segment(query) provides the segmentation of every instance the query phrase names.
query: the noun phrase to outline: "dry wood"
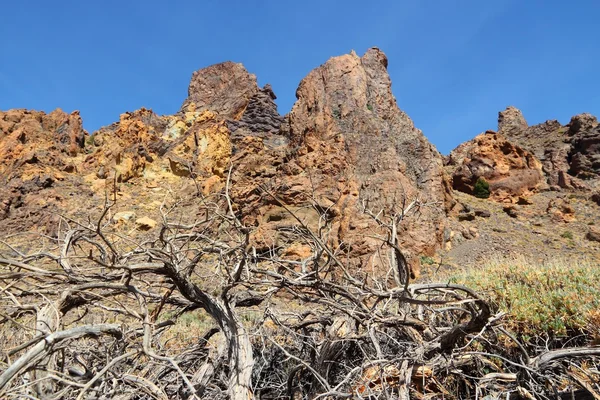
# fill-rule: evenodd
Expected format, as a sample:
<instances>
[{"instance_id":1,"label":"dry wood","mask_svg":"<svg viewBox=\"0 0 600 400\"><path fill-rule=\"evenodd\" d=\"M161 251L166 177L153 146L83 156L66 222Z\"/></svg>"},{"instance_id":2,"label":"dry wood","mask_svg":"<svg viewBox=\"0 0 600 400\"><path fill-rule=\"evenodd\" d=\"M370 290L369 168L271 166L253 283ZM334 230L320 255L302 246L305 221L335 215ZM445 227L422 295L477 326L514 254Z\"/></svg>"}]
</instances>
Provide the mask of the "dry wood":
<instances>
[{"instance_id":1,"label":"dry wood","mask_svg":"<svg viewBox=\"0 0 600 400\"><path fill-rule=\"evenodd\" d=\"M482 398L487 395L559 397L579 386L594 394L600 348L592 347L561 349L529 348L501 326L503 315L468 287L446 283L413 283L400 244L398 225L426 204L405 199L398 210L371 211L364 202L363 211L378 223L382 258L389 271L369 275L347 263L341 246L331 246L329 219L324 216L313 230L270 189L264 188L262 192L294 217L296 224L280 231L285 241L308 245L313 253L301 260L286 258L279 248L261 252L250 245L251 229L238 220L228 191L232 182L230 169L225 191L217 198L195 198L203 212L201 218L172 218L177 208L163 208L163 225L157 233L136 241L114 230L107 220L114 203L109 201L99 217L88 224L65 220L53 248L29 255L13 246L0 255L0 320L3 324L3 362L0 366L0 398L15 396L77 398L138 398L141 394L160 399L339 399ZM586 379L568 373L569 362L588 363ZM499 339L497 331L514 341L518 348L509 348ZM202 327L181 325L186 318L200 320ZM315 203L315 210L327 213Z\"/></svg>"}]
</instances>

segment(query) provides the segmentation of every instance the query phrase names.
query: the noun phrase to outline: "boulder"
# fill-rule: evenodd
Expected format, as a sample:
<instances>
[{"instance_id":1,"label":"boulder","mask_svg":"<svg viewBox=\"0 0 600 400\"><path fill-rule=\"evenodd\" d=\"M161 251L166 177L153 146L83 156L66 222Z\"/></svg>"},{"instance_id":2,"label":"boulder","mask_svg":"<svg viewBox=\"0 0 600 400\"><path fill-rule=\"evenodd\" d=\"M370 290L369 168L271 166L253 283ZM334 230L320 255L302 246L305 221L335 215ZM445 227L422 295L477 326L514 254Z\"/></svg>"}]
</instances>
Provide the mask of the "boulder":
<instances>
[{"instance_id":1,"label":"boulder","mask_svg":"<svg viewBox=\"0 0 600 400\"><path fill-rule=\"evenodd\" d=\"M145 216L136 220L135 222L139 230L149 230L154 228L157 226L157 222L149 217Z\"/></svg>"},{"instance_id":2,"label":"boulder","mask_svg":"<svg viewBox=\"0 0 600 400\"><path fill-rule=\"evenodd\" d=\"M450 153L449 162L454 169L452 178L454 189L473 195L475 184L479 178L483 178L489 185L491 199L501 202L516 202L520 197L527 196L536 191L543 183L543 176L541 164L534 155L506 139L504 135L491 131L487 131L468 142L464 143Z\"/></svg>"},{"instance_id":3,"label":"boulder","mask_svg":"<svg viewBox=\"0 0 600 400\"><path fill-rule=\"evenodd\" d=\"M518 218L519 216L519 211L515 206L511 205L509 206L507 206L503 207L503 211L509 216L512 218Z\"/></svg>"},{"instance_id":4,"label":"boulder","mask_svg":"<svg viewBox=\"0 0 600 400\"><path fill-rule=\"evenodd\" d=\"M550 216L553 221L558 222L571 222L575 220L575 210L572 206L567 199L561 198L557 198L549 201L548 205L546 209L546 213Z\"/></svg>"},{"instance_id":5,"label":"boulder","mask_svg":"<svg viewBox=\"0 0 600 400\"><path fill-rule=\"evenodd\" d=\"M480 217L483 218L487 218L491 217L491 213L489 211L485 210L476 210L475 213L475 215Z\"/></svg>"},{"instance_id":6,"label":"boulder","mask_svg":"<svg viewBox=\"0 0 600 400\"><path fill-rule=\"evenodd\" d=\"M596 242L600 242L600 229L594 227L590 227L586 235L586 239Z\"/></svg>"},{"instance_id":7,"label":"boulder","mask_svg":"<svg viewBox=\"0 0 600 400\"><path fill-rule=\"evenodd\" d=\"M136 215L134 211L121 211L123 212L118 212L113 215L112 220L116 223L125 223L130 221L134 219Z\"/></svg>"}]
</instances>

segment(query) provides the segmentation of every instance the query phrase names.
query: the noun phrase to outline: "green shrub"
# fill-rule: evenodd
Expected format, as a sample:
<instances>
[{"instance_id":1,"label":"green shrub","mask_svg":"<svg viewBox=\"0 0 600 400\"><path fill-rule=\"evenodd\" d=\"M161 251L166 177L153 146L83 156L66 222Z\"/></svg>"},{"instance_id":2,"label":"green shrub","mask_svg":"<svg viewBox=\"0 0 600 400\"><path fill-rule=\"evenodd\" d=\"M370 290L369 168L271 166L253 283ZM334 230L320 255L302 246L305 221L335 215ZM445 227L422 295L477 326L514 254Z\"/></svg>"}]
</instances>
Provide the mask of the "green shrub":
<instances>
[{"instance_id":1,"label":"green shrub","mask_svg":"<svg viewBox=\"0 0 600 400\"><path fill-rule=\"evenodd\" d=\"M95 140L94 134L90 134L92 135L88 135L85 139L85 145L88 146L94 146L95 144Z\"/></svg>"},{"instance_id":2,"label":"green shrub","mask_svg":"<svg viewBox=\"0 0 600 400\"><path fill-rule=\"evenodd\" d=\"M427 256L421 256L420 259L422 265L433 265L435 264L435 260L431 257Z\"/></svg>"},{"instance_id":3,"label":"green shrub","mask_svg":"<svg viewBox=\"0 0 600 400\"><path fill-rule=\"evenodd\" d=\"M600 304L600 270L593 262L566 260L556 260L546 263L532 262L526 259L498 260L491 259L478 268L450 277L451 281L469 286L481 293L501 310L509 313L504 320L510 329L525 335L538 335L544 332L556 335L564 335L571 331L589 331L594 329L592 314L598 311Z\"/></svg>"},{"instance_id":4,"label":"green shrub","mask_svg":"<svg viewBox=\"0 0 600 400\"><path fill-rule=\"evenodd\" d=\"M489 198L490 194L489 184L483 177L479 177L476 182L474 186L473 193L475 197L482 198L484 199Z\"/></svg>"},{"instance_id":5,"label":"green shrub","mask_svg":"<svg viewBox=\"0 0 600 400\"><path fill-rule=\"evenodd\" d=\"M572 240L573 238L573 233L569 231L566 231L561 234L561 237Z\"/></svg>"}]
</instances>

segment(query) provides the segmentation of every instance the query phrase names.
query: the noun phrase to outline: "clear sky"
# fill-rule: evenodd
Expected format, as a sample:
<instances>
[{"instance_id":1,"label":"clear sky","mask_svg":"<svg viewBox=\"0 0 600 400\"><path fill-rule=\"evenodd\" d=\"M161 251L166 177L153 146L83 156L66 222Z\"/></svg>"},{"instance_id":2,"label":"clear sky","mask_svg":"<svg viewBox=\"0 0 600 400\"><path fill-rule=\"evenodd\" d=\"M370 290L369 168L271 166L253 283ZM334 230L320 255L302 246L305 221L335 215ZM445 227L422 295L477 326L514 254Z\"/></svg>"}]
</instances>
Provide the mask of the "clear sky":
<instances>
[{"instance_id":1,"label":"clear sky","mask_svg":"<svg viewBox=\"0 0 600 400\"><path fill-rule=\"evenodd\" d=\"M355 51L360 54L373 45L387 53L394 92L400 106L443 154L486 129L496 129L497 112L512 104L522 110L530 125L554 118L566 124L571 116L585 111L600 115L600 0L364 0L326 1L245 0L225 1L180 0L104 0L100 1L66 0L4 0L0 6L0 109L27 108L48 111L60 106L64 111L80 110L87 130L92 131L118 120L119 114L145 106L162 115L176 112L186 96L191 72L214 63L230 60L242 63L258 77L259 84L271 83L278 98L279 113L286 114L294 103L297 84L309 71L333 56Z\"/></svg>"}]
</instances>

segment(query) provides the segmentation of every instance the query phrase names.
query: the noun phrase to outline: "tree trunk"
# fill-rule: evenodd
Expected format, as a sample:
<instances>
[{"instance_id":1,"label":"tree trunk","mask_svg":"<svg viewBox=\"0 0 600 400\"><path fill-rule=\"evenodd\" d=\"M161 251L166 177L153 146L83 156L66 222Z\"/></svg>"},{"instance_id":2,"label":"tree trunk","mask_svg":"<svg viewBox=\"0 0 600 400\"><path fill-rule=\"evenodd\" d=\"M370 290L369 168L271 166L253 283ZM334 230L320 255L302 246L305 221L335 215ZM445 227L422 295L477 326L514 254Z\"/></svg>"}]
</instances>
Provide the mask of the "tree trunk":
<instances>
[{"instance_id":1,"label":"tree trunk","mask_svg":"<svg viewBox=\"0 0 600 400\"><path fill-rule=\"evenodd\" d=\"M229 304L225 294L218 298L208 295L184 276L172 265L166 264L167 271L183 295L188 299L200 305L215 321L219 326L224 335L228 345L228 356L230 371L228 394L231 400L249 400L254 398L251 388L252 369L254 364L252 348L248 334L236 315L235 308Z\"/></svg>"},{"instance_id":2,"label":"tree trunk","mask_svg":"<svg viewBox=\"0 0 600 400\"><path fill-rule=\"evenodd\" d=\"M251 388L252 371L254 363L252 346L247 332L235 313L229 305L224 304L214 299L208 311L220 326L223 332L228 345L228 355L230 370L229 387L228 391L230 400L250 400L254 398Z\"/></svg>"}]
</instances>

